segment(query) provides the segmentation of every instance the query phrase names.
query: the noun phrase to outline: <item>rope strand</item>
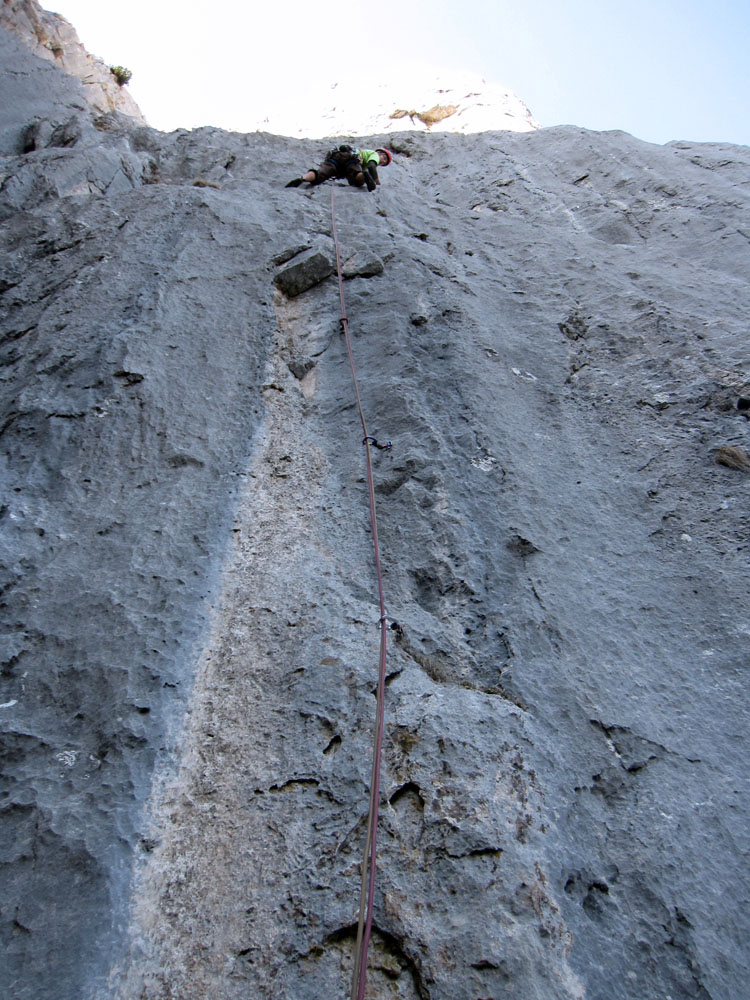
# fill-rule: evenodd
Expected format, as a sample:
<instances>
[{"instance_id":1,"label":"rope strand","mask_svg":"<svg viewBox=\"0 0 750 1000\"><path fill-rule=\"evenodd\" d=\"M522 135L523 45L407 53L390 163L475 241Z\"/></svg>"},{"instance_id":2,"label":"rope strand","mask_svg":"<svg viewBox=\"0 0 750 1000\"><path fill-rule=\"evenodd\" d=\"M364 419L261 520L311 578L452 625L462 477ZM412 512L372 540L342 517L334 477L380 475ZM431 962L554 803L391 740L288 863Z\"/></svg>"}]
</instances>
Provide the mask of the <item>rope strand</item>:
<instances>
[{"instance_id":1,"label":"rope strand","mask_svg":"<svg viewBox=\"0 0 750 1000\"><path fill-rule=\"evenodd\" d=\"M351 1000L365 1000L368 951L372 928L376 863L376 851L384 720L386 668L386 615L379 544L370 445L382 448L368 433L359 388L346 311L340 255L335 216L335 186L331 187L331 207L332 231L335 248L341 311L341 323L345 338L365 448L370 517L380 610L380 651L375 732L367 832L363 858L359 916L351 996Z\"/></svg>"}]
</instances>

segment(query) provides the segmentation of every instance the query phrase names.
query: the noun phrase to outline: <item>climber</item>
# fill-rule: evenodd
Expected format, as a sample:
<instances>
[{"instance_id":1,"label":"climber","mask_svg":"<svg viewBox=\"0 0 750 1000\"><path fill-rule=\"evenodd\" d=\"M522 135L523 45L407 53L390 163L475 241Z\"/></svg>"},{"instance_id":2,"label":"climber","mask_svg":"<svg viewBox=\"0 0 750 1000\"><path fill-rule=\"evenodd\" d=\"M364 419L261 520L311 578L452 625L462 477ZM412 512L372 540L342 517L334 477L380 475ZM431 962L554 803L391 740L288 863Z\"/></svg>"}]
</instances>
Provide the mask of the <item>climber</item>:
<instances>
[{"instance_id":1,"label":"climber","mask_svg":"<svg viewBox=\"0 0 750 1000\"><path fill-rule=\"evenodd\" d=\"M386 166L390 164L392 160L392 156L389 150L383 148L379 148L375 150L365 149L359 149L358 152L363 168L363 173L364 179L369 191L373 191L376 185L380 184L377 169L378 166Z\"/></svg>"},{"instance_id":2,"label":"climber","mask_svg":"<svg viewBox=\"0 0 750 1000\"><path fill-rule=\"evenodd\" d=\"M336 149L331 150L318 168L311 169L301 176L293 179L287 183L286 187L297 187L306 182L313 186L332 178L347 180L350 185L360 187L366 185L369 191L373 191L380 182L377 171L377 166L386 166L392 162L392 154L386 149L357 149L343 144Z\"/></svg>"}]
</instances>

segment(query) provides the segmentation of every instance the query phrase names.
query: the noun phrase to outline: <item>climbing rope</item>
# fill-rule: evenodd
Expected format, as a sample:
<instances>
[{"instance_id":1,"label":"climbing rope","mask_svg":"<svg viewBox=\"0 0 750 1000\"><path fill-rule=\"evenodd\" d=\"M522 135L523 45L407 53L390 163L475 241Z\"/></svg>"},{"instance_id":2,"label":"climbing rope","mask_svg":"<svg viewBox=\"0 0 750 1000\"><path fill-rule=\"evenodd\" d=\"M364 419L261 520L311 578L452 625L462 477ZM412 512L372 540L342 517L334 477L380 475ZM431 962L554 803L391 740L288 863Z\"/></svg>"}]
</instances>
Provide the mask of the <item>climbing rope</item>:
<instances>
[{"instance_id":1,"label":"climbing rope","mask_svg":"<svg viewBox=\"0 0 750 1000\"><path fill-rule=\"evenodd\" d=\"M359 415L362 427L365 450L371 526L380 610L380 653L371 783L367 832L363 857L359 915L351 996L352 1000L364 1000L365 995L368 951L372 928L376 863L376 848L384 719L386 666L386 629L387 619L385 605L377 526L374 485L370 449L371 445L380 449L390 449L390 442L383 446L368 434L359 388L346 311L340 255L335 215L335 185L331 186L331 207L332 231L335 248L341 311L341 323L346 343Z\"/></svg>"}]
</instances>

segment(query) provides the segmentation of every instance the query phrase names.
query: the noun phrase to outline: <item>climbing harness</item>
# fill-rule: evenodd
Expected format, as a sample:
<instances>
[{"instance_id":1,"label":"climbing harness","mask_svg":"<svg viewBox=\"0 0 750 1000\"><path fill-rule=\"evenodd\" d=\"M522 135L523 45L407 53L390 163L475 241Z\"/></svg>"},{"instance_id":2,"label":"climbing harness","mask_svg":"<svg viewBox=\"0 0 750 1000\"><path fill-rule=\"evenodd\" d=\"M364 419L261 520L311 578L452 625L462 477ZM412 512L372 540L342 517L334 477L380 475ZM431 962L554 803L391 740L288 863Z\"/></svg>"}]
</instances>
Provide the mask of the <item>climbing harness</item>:
<instances>
[{"instance_id":1,"label":"climbing harness","mask_svg":"<svg viewBox=\"0 0 750 1000\"><path fill-rule=\"evenodd\" d=\"M376 862L376 848L384 720L387 622L379 547L370 444L384 451L391 449L391 441L382 446L368 433L358 383L345 305L342 270L335 216L335 184L331 189L331 206L332 232L335 248L341 311L341 324L345 338L358 410L364 436L362 440L365 450L371 528L380 610L380 654L372 770L367 831L363 857L359 915L351 996L352 1000L365 1000L367 959L372 927Z\"/></svg>"}]
</instances>

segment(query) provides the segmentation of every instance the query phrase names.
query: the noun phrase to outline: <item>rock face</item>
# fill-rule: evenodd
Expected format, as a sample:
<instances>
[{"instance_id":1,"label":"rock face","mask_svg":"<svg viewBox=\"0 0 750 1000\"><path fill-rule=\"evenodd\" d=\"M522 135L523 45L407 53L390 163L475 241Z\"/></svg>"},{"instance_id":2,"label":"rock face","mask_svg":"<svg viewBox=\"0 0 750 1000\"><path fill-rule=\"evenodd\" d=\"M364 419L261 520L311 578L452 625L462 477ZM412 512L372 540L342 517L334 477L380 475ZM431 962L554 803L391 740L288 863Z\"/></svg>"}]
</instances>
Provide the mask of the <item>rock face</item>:
<instances>
[{"instance_id":1,"label":"rock face","mask_svg":"<svg viewBox=\"0 0 750 1000\"><path fill-rule=\"evenodd\" d=\"M0 9L0 26L13 33L38 57L52 62L68 74L82 81L84 98L96 111L103 113L118 111L145 123L139 108L126 89L118 84L109 67L100 59L88 53L81 43L73 26L59 14L43 10L35 0L4 0Z\"/></svg>"},{"instance_id":2,"label":"rock face","mask_svg":"<svg viewBox=\"0 0 750 1000\"><path fill-rule=\"evenodd\" d=\"M394 448L373 454L387 601L392 618L376 907L368 996L430 1000L702 998L737 1000L748 978L748 490L747 366L750 150L684 142L656 148L623 135L562 128L523 133L389 136L395 156L375 194L338 185L335 198L348 314L369 430ZM330 187L286 189L283 183L320 159L320 145L260 133L247 136L207 129L162 135L120 115L88 111L80 84L0 31L3 85L15 88L2 117L1 373L3 598L1 992L18 1000L313 998L347 996L367 802L379 632L361 442L332 269ZM278 288L277 275L315 256L317 278L304 290Z\"/></svg>"}]
</instances>

